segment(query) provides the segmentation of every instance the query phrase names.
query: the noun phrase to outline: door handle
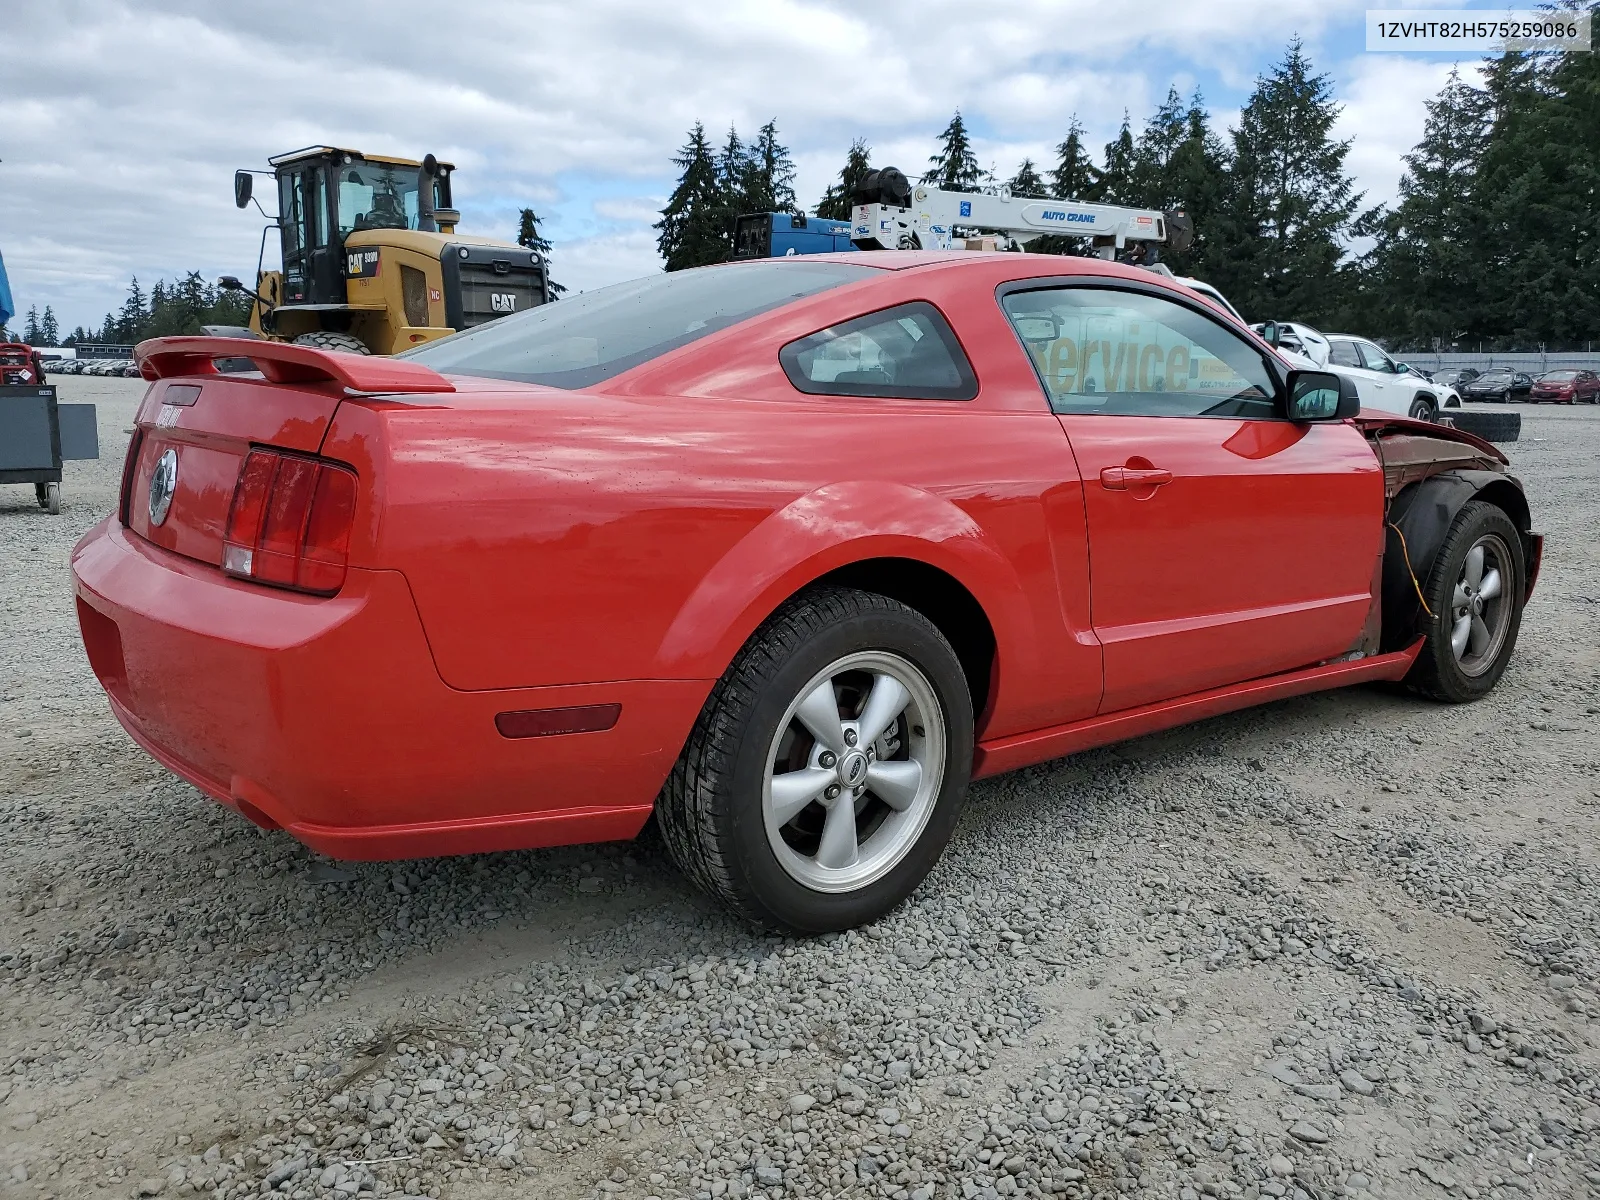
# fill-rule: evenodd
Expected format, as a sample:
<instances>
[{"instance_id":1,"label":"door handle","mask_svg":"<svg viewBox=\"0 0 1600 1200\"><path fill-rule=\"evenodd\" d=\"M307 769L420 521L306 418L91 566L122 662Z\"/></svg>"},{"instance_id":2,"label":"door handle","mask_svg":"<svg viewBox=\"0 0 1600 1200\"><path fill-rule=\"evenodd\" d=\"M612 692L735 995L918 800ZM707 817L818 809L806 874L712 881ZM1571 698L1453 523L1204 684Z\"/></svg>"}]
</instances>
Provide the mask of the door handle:
<instances>
[{"instance_id":1,"label":"door handle","mask_svg":"<svg viewBox=\"0 0 1600 1200\"><path fill-rule=\"evenodd\" d=\"M1173 477L1169 470L1156 468L1107 467L1101 470L1100 477L1103 487L1108 490L1127 490L1131 488L1158 487L1170 483Z\"/></svg>"}]
</instances>

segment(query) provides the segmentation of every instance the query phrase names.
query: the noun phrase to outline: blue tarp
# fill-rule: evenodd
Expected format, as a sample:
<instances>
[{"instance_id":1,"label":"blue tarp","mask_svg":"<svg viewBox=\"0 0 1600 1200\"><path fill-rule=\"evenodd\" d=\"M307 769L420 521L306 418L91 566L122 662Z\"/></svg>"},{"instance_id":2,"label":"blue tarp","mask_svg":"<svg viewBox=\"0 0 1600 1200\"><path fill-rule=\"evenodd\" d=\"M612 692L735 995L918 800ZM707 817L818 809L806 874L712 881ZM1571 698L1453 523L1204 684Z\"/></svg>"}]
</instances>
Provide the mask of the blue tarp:
<instances>
[{"instance_id":1,"label":"blue tarp","mask_svg":"<svg viewBox=\"0 0 1600 1200\"><path fill-rule=\"evenodd\" d=\"M14 314L15 310L2 256L0 256L0 327L4 327Z\"/></svg>"}]
</instances>

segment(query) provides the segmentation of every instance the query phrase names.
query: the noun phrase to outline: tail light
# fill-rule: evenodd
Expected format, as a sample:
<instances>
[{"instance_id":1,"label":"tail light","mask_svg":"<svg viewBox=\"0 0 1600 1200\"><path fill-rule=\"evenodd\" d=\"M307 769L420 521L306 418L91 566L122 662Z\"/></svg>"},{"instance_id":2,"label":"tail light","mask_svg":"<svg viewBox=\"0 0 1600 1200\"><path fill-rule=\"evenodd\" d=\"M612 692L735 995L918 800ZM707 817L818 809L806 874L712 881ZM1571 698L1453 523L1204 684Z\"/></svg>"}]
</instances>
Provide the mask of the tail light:
<instances>
[{"instance_id":1,"label":"tail light","mask_svg":"<svg viewBox=\"0 0 1600 1200\"><path fill-rule=\"evenodd\" d=\"M349 468L310 457L254 448L247 456L234 489L225 536L222 567L228 574L271 585L322 595L335 594L345 581L358 478Z\"/></svg>"}]
</instances>

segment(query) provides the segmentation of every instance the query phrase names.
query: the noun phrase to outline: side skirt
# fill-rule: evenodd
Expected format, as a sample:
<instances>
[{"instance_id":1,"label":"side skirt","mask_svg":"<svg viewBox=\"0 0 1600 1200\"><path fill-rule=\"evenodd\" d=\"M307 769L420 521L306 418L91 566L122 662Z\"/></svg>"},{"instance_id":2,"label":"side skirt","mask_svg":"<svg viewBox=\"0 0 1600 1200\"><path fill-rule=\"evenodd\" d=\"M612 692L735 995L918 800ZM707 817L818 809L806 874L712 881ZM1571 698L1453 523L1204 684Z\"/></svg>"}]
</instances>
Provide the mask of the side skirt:
<instances>
[{"instance_id":1,"label":"side skirt","mask_svg":"<svg viewBox=\"0 0 1600 1200\"><path fill-rule=\"evenodd\" d=\"M1422 647L1421 638L1406 649L1353 661L1331 663L1194 694L1172 700L980 743L976 750L973 778L983 778L1225 713L1295 696L1367 682L1400 680L1408 673Z\"/></svg>"}]
</instances>

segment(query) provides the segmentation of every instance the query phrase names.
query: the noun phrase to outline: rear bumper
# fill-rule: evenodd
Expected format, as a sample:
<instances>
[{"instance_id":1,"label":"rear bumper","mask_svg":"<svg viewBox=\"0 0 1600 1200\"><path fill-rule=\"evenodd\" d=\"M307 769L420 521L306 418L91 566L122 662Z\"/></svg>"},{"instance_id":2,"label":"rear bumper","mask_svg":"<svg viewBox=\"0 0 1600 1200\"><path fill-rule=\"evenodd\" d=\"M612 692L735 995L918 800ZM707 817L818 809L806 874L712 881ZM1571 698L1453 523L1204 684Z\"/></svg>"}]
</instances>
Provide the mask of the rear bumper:
<instances>
[{"instance_id":1,"label":"rear bumper","mask_svg":"<svg viewBox=\"0 0 1600 1200\"><path fill-rule=\"evenodd\" d=\"M710 681L639 681L470 692L449 688L438 675L406 581L396 572L352 569L338 597L315 599L237 581L143 542L109 518L86 535L72 553L75 590L85 648L118 720L149 754L201 790L266 827L281 827L312 848L339 858L376 860L523 848L632 837L637 833L710 688ZM596 732L508 740L496 730L498 712L618 703L622 713L612 728ZM537 637L535 630L507 630L507 637Z\"/></svg>"}]
</instances>

